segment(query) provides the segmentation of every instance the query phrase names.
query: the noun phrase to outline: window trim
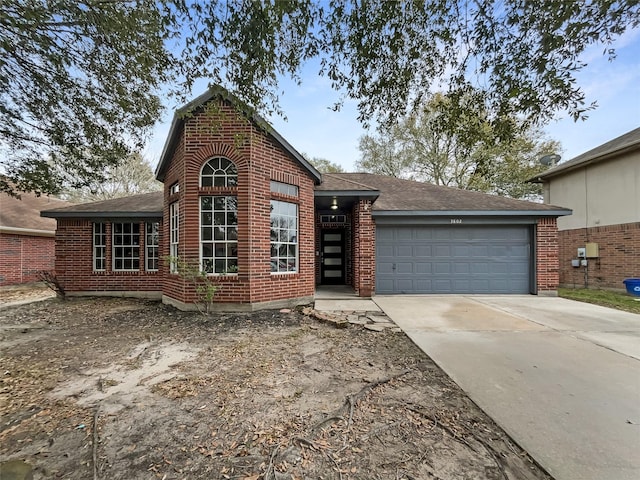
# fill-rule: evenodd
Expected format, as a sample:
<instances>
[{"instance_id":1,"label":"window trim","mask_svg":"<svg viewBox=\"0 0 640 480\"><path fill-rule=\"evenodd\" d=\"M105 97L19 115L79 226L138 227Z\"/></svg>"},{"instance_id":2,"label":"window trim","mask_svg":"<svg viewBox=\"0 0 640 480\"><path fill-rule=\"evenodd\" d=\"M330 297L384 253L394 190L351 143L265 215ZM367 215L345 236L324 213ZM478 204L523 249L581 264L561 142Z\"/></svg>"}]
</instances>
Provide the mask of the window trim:
<instances>
[{"instance_id":1,"label":"window trim","mask_svg":"<svg viewBox=\"0 0 640 480\"><path fill-rule=\"evenodd\" d=\"M107 231L105 222L94 222L93 225L93 272L102 272L106 271L107 247ZM96 238L99 234L102 240L101 244L96 243ZM102 268L98 268L96 267L98 260L102 260ZM102 254L101 256L97 256L98 248L101 248ZM101 226L100 232L96 231L98 226Z\"/></svg>"},{"instance_id":2,"label":"window trim","mask_svg":"<svg viewBox=\"0 0 640 480\"><path fill-rule=\"evenodd\" d=\"M157 272L159 269L159 239L160 227L159 222L145 222L145 271L150 272ZM149 260L155 260L156 268L149 268ZM155 240L155 242L149 242L150 238ZM151 227L153 231L149 232L149 227ZM150 252L156 252L153 254Z\"/></svg>"},{"instance_id":3,"label":"window trim","mask_svg":"<svg viewBox=\"0 0 640 480\"><path fill-rule=\"evenodd\" d=\"M275 198L270 199L270 206L275 202L288 205L293 205L295 208L295 242L282 242L278 240L274 241L270 239L270 266L273 258L275 258L278 263L280 258L295 258L295 270L288 270L284 271L278 270L276 271L270 270L271 275L285 275L300 274L300 242L299 238L300 230L300 209L298 203L283 200ZM271 256L271 250L274 244L295 245L295 257L280 257L279 255L275 257ZM271 217L273 213L272 209L270 215L270 238L271 236Z\"/></svg>"},{"instance_id":4,"label":"window trim","mask_svg":"<svg viewBox=\"0 0 640 480\"><path fill-rule=\"evenodd\" d=\"M238 169L236 164L228 158L223 156L215 156L205 161L200 169L199 178L199 188L237 188L238 182ZM203 171L209 165L213 171L213 174L204 176ZM216 178L224 178L224 185L215 185ZM211 178L211 185L203 185L203 178ZM224 160L229 164L223 169L220 165L220 161ZM220 168L215 168L211 163L218 160ZM235 179L234 184L229 184L229 179ZM225 173L222 174L216 174L221 171ZM231 169L233 173L227 171Z\"/></svg>"},{"instance_id":5,"label":"window trim","mask_svg":"<svg viewBox=\"0 0 640 480\"><path fill-rule=\"evenodd\" d=\"M239 268L238 261L238 222L237 218L238 214L238 199L237 195L199 195L199 257L200 269L209 276L237 276ZM215 209L215 198L225 198L225 222L224 226L225 230L225 240L216 240L214 230L216 225L214 220L216 212L220 213L223 211ZM227 251L229 244L235 244L236 252L236 256L225 256L217 257L215 253L215 243L225 243L225 251ZM212 223L209 225L203 225L202 218L203 213L202 204L204 198L211 198L211 207ZM236 271L215 272L215 261L224 259L228 268L229 259L235 259L236 263ZM203 247L205 243L212 244L212 258L213 263L211 272L206 270L203 255ZM227 228L234 226L236 229L236 240L229 240L227 236L228 235ZM212 228L212 238L209 240L204 240L202 234L205 227ZM236 206L235 212L226 208L228 198L235 198ZM226 215L232 212L236 214L236 221L235 225L227 223Z\"/></svg>"},{"instance_id":6,"label":"window trim","mask_svg":"<svg viewBox=\"0 0 640 480\"><path fill-rule=\"evenodd\" d=\"M141 238L140 227L140 223L136 222L112 222L112 253L112 271L117 272L140 272L140 249L141 245L140 242ZM137 250L137 256L125 257L116 256L116 249L119 248L130 248L133 250ZM136 259L139 266L136 268L118 268L116 267L118 259L123 261L123 265L126 260L131 260L132 266ZM129 233L121 232L123 233L116 233L115 225L131 225L131 232ZM123 239L129 237L132 243L126 244L116 244L115 239L117 235L121 235ZM138 239L138 243L136 244L132 242L136 235ZM137 224L138 230L137 235L134 231L134 228Z\"/></svg>"},{"instance_id":7,"label":"window trim","mask_svg":"<svg viewBox=\"0 0 640 480\"><path fill-rule=\"evenodd\" d=\"M271 193L274 193L294 197L299 197L299 186L291 184L274 180L270 180L270 189Z\"/></svg>"},{"instance_id":8,"label":"window trim","mask_svg":"<svg viewBox=\"0 0 640 480\"><path fill-rule=\"evenodd\" d=\"M169 255L174 260L170 262L169 270L171 274L178 274L177 260L179 257L179 226L180 222L179 201L174 201L169 206Z\"/></svg>"}]
</instances>

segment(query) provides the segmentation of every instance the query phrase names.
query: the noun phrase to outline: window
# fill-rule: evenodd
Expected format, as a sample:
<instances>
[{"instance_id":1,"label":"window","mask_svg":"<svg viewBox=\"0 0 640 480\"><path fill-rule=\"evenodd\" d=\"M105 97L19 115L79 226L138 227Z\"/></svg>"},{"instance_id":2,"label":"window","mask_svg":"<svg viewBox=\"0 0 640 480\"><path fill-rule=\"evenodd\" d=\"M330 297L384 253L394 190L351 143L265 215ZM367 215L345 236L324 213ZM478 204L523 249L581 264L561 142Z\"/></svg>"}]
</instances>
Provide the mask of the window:
<instances>
[{"instance_id":1,"label":"window","mask_svg":"<svg viewBox=\"0 0 640 480\"><path fill-rule=\"evenodd\" d=\"M271 228L270 241L271 239L271 273L292 272L298 272L298 205L286 202L271 200L271 212L270 216Z\"/></svg>"},{"instance_id":2,"label":"window","mask_svg":"<svg viewBox=\"0 0 640 480\"><path fill-rule=\"evenodd\" d=\"M321 223L346 223L346 215L322 215L320 216L321 220L320 219Z\"/></svg>"},{"instance_id":3,"label":"window","mask_svg":"<svg viewBox=\"0 0 640 480\"><path fill-rule=\"evenodd\" d=\"M179 183L176 182L170 186L170 192L169 190L170 195L172 195L178 193L179 193L180 189L179 187Z\"/></svg>"},{"instance_id":4,"label":"window","mask_svg":"<svg viewBox=\"0 0 640 480\"><path fill-rule=\"evenodd\" d=\"M120 271L128 271L139 270L140 242L140 224L136 223L112 223L113 233L113 270Z\"/></svg>"},{"instance_id":5,"label":"window","mask_svg":"<svg viewBox=\"0 0 640 480\"><path fill-rule=\"evenodd\" d=\"M237 197L233 196L200 196L201 264L204 272L219 274L235 274L238 270L238 249L237 240L238 236L237 225Z\"/></svg>"},{"instance_id":6,"label":"window","mask_svg":"<svg viewBox=\"0 0 640 480\"><path fill-rule=\"evenodd\" d=\"M178 249L179 243L179 202L170 203L169 213L170 221L170 257L173 259L177 259L179 255ZM171 261L170 268L170 273L177 273L177 261Z\"/></svg>"},{"instance_id":7,"label":"window","mask_svg":"<svg viewBox=\"0 0 640 480\"><path fill-rule=\"evenodd\" d=\"M203 167L201 172L200 183L200 187L233 187L237 186L237 180L238 174L237 169L234 163L227 159L222 157L217 157L208 161Z\"/></svg>"},{"instance_id":8,"label":"window","mask_svg":"<svg viewBox=\"0 0 640 480\"><path fill-rule=\"evenodd\" d=\"M145 253L146 271L158 271L159 249L159 222L145 223L146 232L145 243Z\"/></svg>"},{"instance_id":9,"label":"window","mask_svg":"<svg viewBox=\"0 0 640 480\"><path fill-rule=\"evenodd\" d=\"M270 188L271 192L279 193L292 196L298 196L298 188L297 186L275 181L272 180L270 183Z\"/></svg>"},{"instance_id":10,"label":"window","mask_svg":"<svg viewBox=\"0 0 640 480\"><path fill-rule=\"evenodd\" d=\"M106 223L93 223L93 267L94 271L105 271L106 267Z\"/></svg>"}]
</instances>

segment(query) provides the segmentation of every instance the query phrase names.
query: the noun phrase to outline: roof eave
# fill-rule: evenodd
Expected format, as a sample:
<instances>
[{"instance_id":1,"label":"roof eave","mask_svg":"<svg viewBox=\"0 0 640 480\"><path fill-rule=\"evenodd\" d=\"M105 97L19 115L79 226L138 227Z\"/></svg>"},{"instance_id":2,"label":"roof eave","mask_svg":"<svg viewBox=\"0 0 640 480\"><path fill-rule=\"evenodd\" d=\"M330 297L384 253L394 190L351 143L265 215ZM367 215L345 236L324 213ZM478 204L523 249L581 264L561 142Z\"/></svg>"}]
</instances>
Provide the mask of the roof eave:
<instances>
[{"instance_id":1,"label":"roof eave","mask_svg":"<svg viewBox=\"0 0 640 480\"><path fill-rule=\"evenodd\" d=\"M314 190L314 197L331 197L345 196L358 197L377 198L381 195L379 190Z\"/></svg>"},{"instance_id":2,"label":"roof eave","mask_svg":"<svg viewBox=\"0 0 640 480\"><path fill-rule=\"evenodd\" d=\"M55 230L47 230L24 228L3 226L0 226L0 233L30 236L55 237Z\"/></svg>"},{"instance_id":3,"label":"roof eave","mask_svg":"<svg viewBox=\"0 0 640 480\"><path fill-rule=\"evenodd\" d=\"M40 215L43 217L52 218L162 218L163 214L162 211L151 212L129 211L75 211L59 212L50 210L48 211L42 211Z\"/></svg>"},{"instance_id":4,"label":"roof eave","mask_svg":"<svg viewBox=\"0 0 640 480\"><path fill-rule=\"evenodd\" d=\"M459 217L533 217L554 217L572 215L572 210L568 209L546 210L438 210L434 211L424 210L374 210L372 212L372 216L386 217L433 216L440 217L444 216Z\"/></svg>"},{"instance_id":5,"label":"roof eave","mask_svg":"<svg viewBox=\"0 0 640 480\"><path fill-rule=\"evenodd\" d=\"M614 158L639 149L640 147L640 142L635 142L622 147L584 160L574 164L568 164L572 161L567 162L567 164L554 167L546 172L527 179L526 182L533 183L542 183L551 178L564 175L576 170L604 161L613 159Z\"/></svg>"}]
</instances>

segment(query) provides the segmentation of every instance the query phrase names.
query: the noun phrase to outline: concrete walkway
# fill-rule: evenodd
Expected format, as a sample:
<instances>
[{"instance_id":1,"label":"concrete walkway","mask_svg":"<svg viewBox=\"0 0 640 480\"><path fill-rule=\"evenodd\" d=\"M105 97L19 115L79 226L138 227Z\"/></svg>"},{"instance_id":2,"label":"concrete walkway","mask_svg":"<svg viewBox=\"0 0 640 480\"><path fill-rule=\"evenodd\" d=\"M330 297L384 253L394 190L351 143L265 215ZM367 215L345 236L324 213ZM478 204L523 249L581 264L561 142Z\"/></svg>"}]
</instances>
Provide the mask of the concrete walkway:
<instances>
[{"instance_id":1,"label":"concrete walkway","mask_svg":"<svg viewBox=\"0 0 640 480\"><path fill-rule=\"evenodd\" d=\"M640 315L632 314L563 299L530 296L377 296L373 299L389 317L459 385L486 412L557 480L640 480Z\"/></svg>"}]
</instances>

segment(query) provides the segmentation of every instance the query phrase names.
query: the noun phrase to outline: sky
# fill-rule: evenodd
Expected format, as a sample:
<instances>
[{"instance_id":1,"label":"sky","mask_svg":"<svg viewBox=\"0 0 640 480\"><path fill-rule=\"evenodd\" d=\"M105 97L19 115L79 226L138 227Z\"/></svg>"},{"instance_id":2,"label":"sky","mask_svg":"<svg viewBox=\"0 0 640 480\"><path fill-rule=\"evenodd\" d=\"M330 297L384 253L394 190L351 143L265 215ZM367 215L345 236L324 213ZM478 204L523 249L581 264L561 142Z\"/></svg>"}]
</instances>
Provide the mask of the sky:
<instances>
[{"instance_id":1,"label":"sky","mask_svg":"<svg viewBox=\"0 0 640 480\"><path fill-rule=\"evenodd\" d=\"M626 33L616 43L617 58L611 62L603 54L604 46L592 46L584 53L583 58L589 65L577 75L578 82L586 95L588 105L595 100L599 106L588 114L588 120L575 122L562 112L543 129L549 138L560 142L563 149L561 162L566 161L640 126L640 28ZM310 156L324 158L340 165L347 171L355 171L355 164L359 157L358 141L361 136L367 133L358 121L355 102L346 100L341 110L337 112L329 109L339 98L339 94L332 89L328 80L317 75L317 71L308 66L302 75L302 85L298 86L292 81L283 80L279 88L283 93L281 97L281 107L287 118L273 117L267 118L275 129L297 150ZM154 167L159 160L174 112L168 111L156 126L144 155ZM206 82L195 82L192 99L206 91Z\"/></svg>"}]
</instances>

